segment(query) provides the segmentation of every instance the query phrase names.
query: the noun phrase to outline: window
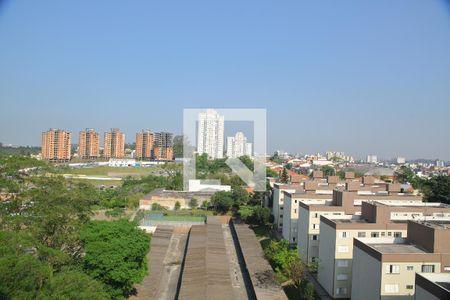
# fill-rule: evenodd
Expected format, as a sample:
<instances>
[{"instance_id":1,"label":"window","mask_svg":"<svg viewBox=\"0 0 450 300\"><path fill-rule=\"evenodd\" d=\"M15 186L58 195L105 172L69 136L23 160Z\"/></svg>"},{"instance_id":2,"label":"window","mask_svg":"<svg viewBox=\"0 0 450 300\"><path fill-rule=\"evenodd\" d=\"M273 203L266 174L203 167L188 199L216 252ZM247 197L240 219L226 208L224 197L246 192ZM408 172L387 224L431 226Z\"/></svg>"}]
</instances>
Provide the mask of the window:
<instances>
[{"instance_id":1,"label":"window","mask_svg":"<svg viewBox=\"0 0 450 300\"><path fill-rule=\"evenodd\" d=\"M336 290L336 294L339 295L346 295L347 293L347 288L339 287L341 288L337 288Z\"/></svg>"},{"instance_id":2,"label":"window","mask_svg":"<svg viewBox=\"0 0 450 300\"><path fill-rule=\"evenodd\" d=\"M297 204L297 200L295 200L295 204Z\"/></svg>"},{"instance_id":3,"label":"window","mask_svg":"<svg viewBox=\"0 0 450 300\"><path fill-rule=\"evenodd\" d=\"M294 236L293 238L293 242L295 242L296 238Z\"/></svg>"},{"instance_id":4,"label":"window","mask_svg":"<svg viewBox=\"0 0 450 300\"><path fill-rule=\"evenodd\" d=\"M362 238L366 237L366 232L358 232L358 237Z\"/></svg>"},{"instance_id":5,"label":"window","mask_svg":"<svg viewBox=\"0 0 450 300\"><path fill-rule=\"evenodd\" d=\"M385 232L381 232L381 236L383 237L387 234Z\"/></svg>"},{"instance_id":6,"label":"window","mask_svg":"<svg viewBox=\"0 0 450 300\"><path fill-rule=\"evenodd\" d=\"M340 267L348 267L348 260L337 260L337 266Z\"/></svg>"},{"instance_id":7,"label":"window","mask_svg":"<svg viewBox=\"0 0 450 300\"><path fill-rule=\"evenodd\" d=\"M407 266L407 270L412 271L410 270L414 270L414 267L412 266Z\"/></svg>"},{"instance_id":8,"label":"window","mask_svg":"<svg viewBox=\"0 0 450 300\"><path fill-rule=\"evenodd\" d=\"M433 265L422 265L422 272L425 273L434 273L434 270L435 266Z\"/></svg>"},{"instance_id":9,"label":"window","mask_svg":"<svg viewBox=\"0 0 450 300\"><path fill-rule=\"evenodd\" d=\"M341 253L348 253L349 251L349 247L347 246L338 246L338 252Z\"/></svg>"},{"instance_id":10,"label":"window","mask_svg":"<svg viewBox=\"0 0 450 300\"><path fill-rule=\"evenodd\" d=\"M318 240L318 235L312 235L311 240Z\"/></svg>"},{"instance_id":11,"label":"window","mask_svg":"<svg viewBox=\"0 0 450 300\"><path fill-rule=\"evenodd\" d=\"M337 274L336 279L338 281L344 281L348 280L348 274L343 273L341 274Z\"/></svg>"},{"instance_id":12,"label":"window","mask_svg":"<svg viewBox=\"0 0 450 300\"><path fill-rule=\"evenodd\" d=\"M297 213L297 209L294 209L294 213Z\"/></svg>"},{"instance_id":13,"label":"window","mask_svg":"<svg viewBox=\"0 0 450 300\"><path fill-rule=\"evenodd\" d=\"M374 238L379 237L379 232L371 232L371 237Z\"/></svg>"},{"instance_id":14,"label":"window","mask_svg":"<svg viewBox=\"0 0 450 300\"><path fill-rule=\"evenodd\" d=\"M406 285L406 289L411 290L412 290L414 286L412 285Z\"/></svg>"},{"instance_id":15,"label":"window","mask_svg":"<svg viewBox=\"0 0 450 300\"><path fill-rule=\"evenodd\" d=\"M450 266L445 266L444 269L444 271L450 271Z\"/></svg>"},{"instance_id":16,"label":"window","mask_svg":"<svg viewBox=\"0 0 450 300\"><path fill-rule=\"evenodd\" d=\"M399 288L398 284L385 284L385 293L397 293L399 292Z\"/></svg>"},{"instance_id":17,"label":"window","mask_svg":"<svg viewBox=\"0 0 450 300\"><path fill-rule=\"evenodd\" d=\"M401 232L394 232L394 237L399 238L402 236Z\"/></svg>"},{"instance_id":18,"label":"window","mask_svg":"<svg viewBox=\"0 0 450 300\"><path fill-rule=\"evenodd\" d=\"M315 216L313 217L318 218L318 213L315 213Z\"/></svg>"},{"instance_id":19,"label":"window","mask_svg":"<svg viewBox=\"0 0 450 300\"><path fill-rule=\"evenodd\" d=\"M392 236L392 232L388 232L388 236Z\"/></svg>"},{"instance_id":20,"label":"window","mask_svg":"<svg viewBox=\"0 0 450 300\"><path fill-rule=\"evenodd\" d=\"M386 274L398 274L400 273L400 269L399 265L387 265L386 268Z\"/></svg>"},{"instance_id":21,"label":"window","mask_svg":"<svg viewBox=\"0 0 450 300\"><path fill-rule=\"evenodd\" d=\"M313 229L319 229L319 224L313 224Z\"/></svg>"},{"instance_id":22,"label":"window","mask_svg":"<svg viewBox=\"0 0 450 300\"><path fill-rule=\"evenodd\" d=\"M347 232L341 232L340 235L341 238L347 238Z\"/></svg>"}]
</instances>

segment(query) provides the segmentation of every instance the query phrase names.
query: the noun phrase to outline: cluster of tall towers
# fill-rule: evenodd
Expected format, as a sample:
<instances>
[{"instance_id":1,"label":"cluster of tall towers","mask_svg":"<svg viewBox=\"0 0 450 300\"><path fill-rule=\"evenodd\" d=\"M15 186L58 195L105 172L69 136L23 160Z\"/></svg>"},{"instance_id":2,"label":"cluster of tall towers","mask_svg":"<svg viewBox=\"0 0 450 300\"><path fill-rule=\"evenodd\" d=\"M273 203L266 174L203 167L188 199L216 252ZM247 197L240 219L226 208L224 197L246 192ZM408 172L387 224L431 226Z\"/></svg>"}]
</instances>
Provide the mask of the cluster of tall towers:
<instances>
[{"instance_id":1,"label":"cluster of tall towers","mask_svg":"<svg viewBox=\"0 0 450 300\"><path fill-rule=\"evenodd\" d=\"M104 134L103 152L101 154L100 139L100 134L93 129L87 129L79 132L78 157L82 159L115 158L125 158L125 134L118 129L114 128ZM173 156L172 133L164 132L154 133L148 130L144 130L136 134L136 149L134 155L135 159L148 160L152 159L159 160L172 160ZM71 133L60 129L51 129L42 133L42 158L51 161L68 161L72 158L71 147Z\"/></svg>"}]
</instances>

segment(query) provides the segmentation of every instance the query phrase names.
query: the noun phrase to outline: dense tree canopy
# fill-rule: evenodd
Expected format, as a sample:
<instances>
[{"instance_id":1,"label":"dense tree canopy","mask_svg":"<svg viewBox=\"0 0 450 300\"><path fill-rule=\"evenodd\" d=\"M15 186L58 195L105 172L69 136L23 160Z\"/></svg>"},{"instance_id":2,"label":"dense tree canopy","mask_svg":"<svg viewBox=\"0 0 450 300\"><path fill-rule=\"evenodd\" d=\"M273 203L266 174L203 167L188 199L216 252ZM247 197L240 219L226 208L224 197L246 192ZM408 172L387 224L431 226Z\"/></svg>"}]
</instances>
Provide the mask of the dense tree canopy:
<instances>
[{"instance_id":1,"label":"dense tree canopy","mask_svg":"<svg viewBox=\"0 0 450 300\"><path fill-rule=\"evenodd\" d=\"M134 284L141 281L145 276L147 268L145 256L149 249L150 238L133 223L126 220L119 220L117 221L93 221L88 223L81 231L80 236L85 248L85 255L83 259L83 267L90 276L104 283L109 294L116 298L122 298L128 295L132 292Z\"/></svg>"}]
</instances>

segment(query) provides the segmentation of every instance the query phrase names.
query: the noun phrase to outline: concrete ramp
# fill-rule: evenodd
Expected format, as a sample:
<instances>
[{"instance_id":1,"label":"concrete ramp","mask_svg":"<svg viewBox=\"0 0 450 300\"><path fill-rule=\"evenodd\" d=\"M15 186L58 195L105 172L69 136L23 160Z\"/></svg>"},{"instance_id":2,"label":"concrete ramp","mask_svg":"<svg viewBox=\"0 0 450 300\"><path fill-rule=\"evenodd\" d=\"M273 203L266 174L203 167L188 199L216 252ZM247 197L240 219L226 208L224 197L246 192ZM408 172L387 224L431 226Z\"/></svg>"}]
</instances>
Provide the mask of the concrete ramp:
<instances>
[{"instance_id":1,"label":"concrete ramp","mask_svg":"<svg viewBox=\"0 0 450 300\"><path fill-rule=\"evenodd\" d=\"M182 278L179 295L179 299L193 300L214 299L220 300L233 299L233 295L228 264L228 258L221 224L209 224L207 225L192 226L189 237L189 241L185 258L184 267L182 273Z\"/></svg>"},{"instance_id":2,"label":"concrete ramp","mask_svg":"<svg viewBox=\"0 0 450 300\"><path fill-rule=\"evenodd\" d=\"M232 224L232 228L233 226L239 243L240 250L242 254L245 266L248 271L253 289L257 299L262 300L287 300L287 297L281 286L277 281L273 270L270 265L264 257L263 250L252 229L249 228L248 225L242 224Z\"/></svg>"},{"instance_id":3,"label":"concrete ramp","mask_svg":"<svg viewBox=\"0 0 450 300\"><path fill-rule=\"evenodd\" d=\"M147 257L147 261L149 269L150 275L145 277L141 283L135 286L136 290L136 295L131 296L130 299L156 299L159 290L164 269L164 261L170 242L172 236L173 228L161 226L156 229L151 240L151 247Z\"/></svg>"}]
</instances>

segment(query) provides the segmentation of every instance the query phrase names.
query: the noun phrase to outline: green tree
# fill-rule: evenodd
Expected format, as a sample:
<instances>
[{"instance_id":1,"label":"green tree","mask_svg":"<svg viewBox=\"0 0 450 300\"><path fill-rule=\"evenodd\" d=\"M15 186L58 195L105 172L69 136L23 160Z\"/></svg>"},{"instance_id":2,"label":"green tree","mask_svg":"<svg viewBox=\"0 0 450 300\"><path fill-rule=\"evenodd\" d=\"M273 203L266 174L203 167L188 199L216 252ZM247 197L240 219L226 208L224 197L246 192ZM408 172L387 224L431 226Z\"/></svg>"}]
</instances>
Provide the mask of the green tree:
<instances>
[{"instance_id":1,"label":"green tree","mask_svg":"<svg viewBox=\"0 0 450 300\"><path fill-rule=\"evenodd\" d=\"M270 217L270 209L259 206L254 206L244 205L246 206L241 206L239 209L239 214L242 220L249 224L262 225L269 223Z\"/></svg>"},{"instance_id":2,"label":"green tree","mask_svg":"<svg viewBox=\"0 0 450 300\"><path fill-rule=\"evenodd\" d=\"M279 156L277 152L274 152L274 153L269 159L274 162L278 164L279 164L283 163L283 159Z\"/></svg>"},{"instance_id":3,"label":"green tree","mask_svg":"<svg viewBox=\"0 0 450 300\"><path fill-rule=\"evenodd\" d=\"M79 271L69 270L57 274L45 285L37 299L66 299L89 300L93 299L106 300L112 298L105 291L103 285L98 281Z\"/></svg>"},{"instance_id":4,"label":"green tree","mask_svg":"<svg viewBox=\"0 0 450 300\"><path fill-rule=\"evenodd\" d=\"M192 197L189 202L189 206L192 210L193 209L198 207L198 201L197 199L193 197L193 199Z\"/></svg>"},{"instance_id":5,"label":"green tree","mask_svg":"<svg viewBox=\"0 0 450 300\"><path fill-rule=\"evenodd\" d=\"M233 200L234 203L232 204L234 205L237 207L238 207L247 203L249 199L249 195L247 191L243 188L240 186L236 186L235 188L234 186L231 192Z\"/></svg>"},{"instance_id":6,"label":"green tree","mask_svg":"<svg viewBox=\"0 0 450 300\"><path fill-rule=\"evenodd\" d=\"M314 300L316 299L316 295L315 291L314 286L312 283L307 280L302 280L299 287L300 300Z\"/></svg>"},{"instance_id":7,"label":"green tree","mask_svg":"<svg viewBox=\"0 0 450 300\"><path fill-rule=\"evenodd\" d=\"M207 209L209 206L209 202L206 200L205 199L202 203L201 207L205 209Z\"/></svg>"},{"instance_id":8,"label":"green tree","mask_svg":"<svg viewBox=\"0 0 450 300\"><path fill-rule=\"evenodd\" d=\"M227 213L231 208L234 203L234 201L231 192L221 191L219 191L214 194L211 198L211 203L214 207L215 211L222 213Z\"/></svg>"},{"instance_id":9,"label":"green tree","mask_svg":"<svg viewBox=\"0 0 450 300\"><path fill-rule=\"evenodd\" d=\"M425 200L429 202L440 202L450 204L450 175L436 175L427 180L422 180L421 185L421 191L423 192Z\"/></svg>"},{"instance_id":10,"label":"green tree","mask_svg":"<svg viewBox=\"0 0 450 300\"><path fill-rule=\"evenodd\" d=\"M249 169L252 171L254 170L254 163L250 157L246 155L240 157L239 158L244 165Z\"/></svg>"},{"instance_id":11,"label":"green tree","mask_svg":"<svg viewBox=\"0 0 450 300\"><path fill-rule=\"evenodd\" d=\"M61 177L53 177L41 176L27 179L31 187L26 190L17 198L13 201L6 203L0 205L0 209L5 217L0 218L0 223L4 229L11 229L20 230L26 227L41 244L54 249L58 249L68 254L75 259L79 258L82 252L82 247L79 237L79 229L89 220L91 213L91 206L97 201L95 189L89 185L78 183L72 183L67 181Z\"/></svg>"},{"instance_id":12,"label":"green tree","mask_svg":"<svg viewBox=\"0 0 450 300\"><path fill-rule=\"evenodd\" d=\"M177 200L174 206L175 211L176 210L180 210L181 206L180 202L178 201Z\"/></svg>"},{"instance_id":13,"label":"green tree","mask_svg":"<svg viewBox=\"0 0 450 300\"><path fill-rule=\"evenodd\" d=\"M273 170L269 168L266 168L266 174L268 177L277 178L279 177L279 174Z\"/></svg>"},{"instance_id":14,"label":"green tree","mask_svg":"<svg viewBox=\"0 0 450 300\"><path fill-rule=\"evenodd\" d=\"M331 166L323 166L319 169L323 172L324 176L332 176L336 175L336 173L335 169Z\"/></svg>"},{"instance_id":15,"label":"green tree","mask_svg":"<svg viewBox=\"0 0 450 300\"><path fill-rule=\"evenodd\" d=\"M149 245L150 237L137 228L136 224L123 219L116 221L93 221L88 223L81 231L80 236L85 246L85 255L83 259L83 265L84 269L91 277L104 283L107 291L113 298L124 298L132 292L134 284L140 282L144 277L146 273L146 255L149 249Z\"/></svg>"},{"instance_id":16,"label":"green tree","mask_svg":"<svg viewBox=\"0 0 450 300\"><path fill-rule=\"evenodd\" d=\"M286 168L283 168L280 178L280 182L283 183L287 183L289 182L289 178Z\"/></svg>"},{"instance_id":17,"label":"green tree","mask_svg":"<svg viewBox=\"0 0 450 300\"><path fill-rule=\"evenodd\" d=\"M396 175L398 181L401 183L410 183L413 181L414 181L415 174L410 167L403 165L395 172L395 176Z\"/></svg>"},{"instance_id":18,"label":"green tree","mask_svg":"<svg viewBox=\"0 0 450 300\"><path fill-rule=\"evenodd\" d=\"M158 203L152 203L151 207L152 211L161 211L166 209Z\"/></svg>"},{"instance_id":19,"label":"green tree","mask_svg":"<svg viewBox=\"0 0 450 300\"><path fill-rule=\"evenodd\" d=\"M21 253L19 254L0 255L0 298L25 299L32 299L36 298L38 294L50 277L52 272L51 267L35 258L32 254Z\"/></svg>"}]
</instances>

